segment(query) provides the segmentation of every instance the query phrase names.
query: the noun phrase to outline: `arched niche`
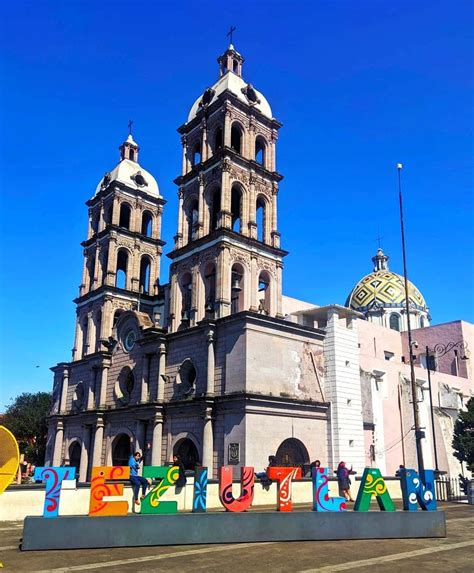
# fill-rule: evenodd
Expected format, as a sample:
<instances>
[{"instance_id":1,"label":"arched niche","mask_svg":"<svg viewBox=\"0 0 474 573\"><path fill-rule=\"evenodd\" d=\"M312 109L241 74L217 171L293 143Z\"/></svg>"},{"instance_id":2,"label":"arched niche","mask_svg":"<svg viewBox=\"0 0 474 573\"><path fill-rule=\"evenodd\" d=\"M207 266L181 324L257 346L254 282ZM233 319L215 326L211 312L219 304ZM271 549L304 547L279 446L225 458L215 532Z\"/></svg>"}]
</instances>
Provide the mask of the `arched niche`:
<instances>
[{"instance_id":1,"label":"arched niche","mask_svg":"<svg viewBox=\"0 0 474 573\"><path fill-rule=\"evenodd\" d=\"M245 268L239 263L233 263L231 270L231 291L230 295L231 303L231 314L235 314L244 310L245 310Z\"/></svg>"},{"instance_id":2,"label":"arched niche","mask_svg":"<svg viewBox=\"0 0 474 573\"><path fill-rule=\"evenodd\" d=\"M306 472L306 466L309 466L310 461L307 449L303 443L298 438L288 438L280 444L275 455L275 466L292 467L301 467L304 476Z\"/></svg>"},{"instance_id":3,"label":"arched niche","mask_svg":"<svg viewBox=\"0 0 474 573\"><path fill-rule=\"evenodd\" d=\"M132 455L132 445L131 438L127 433L122 433L115 437L112 444L112 466L128 466L130 456Z\"/></svg>"}]
</instances>

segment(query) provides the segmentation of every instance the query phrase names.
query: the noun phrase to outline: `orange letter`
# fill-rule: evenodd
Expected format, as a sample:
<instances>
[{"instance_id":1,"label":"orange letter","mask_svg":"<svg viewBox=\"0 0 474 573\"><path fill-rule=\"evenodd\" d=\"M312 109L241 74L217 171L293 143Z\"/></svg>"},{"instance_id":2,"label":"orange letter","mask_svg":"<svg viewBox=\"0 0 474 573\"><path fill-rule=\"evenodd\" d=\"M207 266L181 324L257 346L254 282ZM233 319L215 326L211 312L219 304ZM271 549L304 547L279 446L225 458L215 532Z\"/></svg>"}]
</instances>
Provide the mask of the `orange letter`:
<instances>
[{"instance_id":1,"label":"orange letter","mask_svg":"<svg viewBox=\"0 0 474 573\"><path fill-rule=\"evenodd\" d=\"M293 479L301 479L302 475L301 468L297 467L271 467L271 466L266 469L268 478L278 482L278 503L277 510L288 512L292 511L292 502L291 498L292 490L291 484Z\"/></svg>"},{"instance_id":2,"label":"orange letter","mask_svg":"<svg viewBox=\"0 0 474 573\"><path fill-rule=\"evenodd\" d=\"M130 474L130 468L127 466L114 466L110 467L105 466L101 467L93 467L91 479L90 501L89 516L101 516L126 515L128 511L128 501L103 501L104 496L122 496L124 487L123 484L118 484L106 483L106 480L128 479Z\"/></svg>"}]
</instances>

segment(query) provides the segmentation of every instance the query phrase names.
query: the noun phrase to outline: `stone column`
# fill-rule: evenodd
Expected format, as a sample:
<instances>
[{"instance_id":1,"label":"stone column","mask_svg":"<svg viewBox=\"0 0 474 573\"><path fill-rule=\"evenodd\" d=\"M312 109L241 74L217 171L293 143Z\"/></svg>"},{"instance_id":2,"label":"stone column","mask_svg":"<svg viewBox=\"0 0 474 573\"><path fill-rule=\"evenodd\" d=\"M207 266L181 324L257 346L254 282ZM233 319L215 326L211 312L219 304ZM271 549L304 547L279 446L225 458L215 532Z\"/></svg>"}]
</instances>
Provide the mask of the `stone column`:
<instances>
[{"instance_id":1,"label":"stone column","mask_svg":"<svg viewBox=\"0 0 474 573\"><path fill-rule=\"evenodd\" d=\"M79 287L79 295L81 296L85 294L87 289L86 289L88 277L88 257L86 249L84 249L83 254L84 258L83 267L83 272L82 279L81 283Z\"/></svg>"},{"instance_id":2,"label":"stone column","mask_svg":"<svg viewBox=\"0 0 474 573\"><path fill-rule=\"evenodd\" d=\"M251 238L256 239L257 237L256 211L256 204L255 181L255 175L252 173L250 173L249 184L249 220L248 224L249 230L249 234Z\"/></svg>"},{"instance_id":3,"label":"stone column","mask_svg":"<svg viewBox=\"0 0 474 573\"><path fill-rule=\"evenodd\" d=\"M64 431L63 420L57 420L56 429L54 448L53 461L53 466L61 466L62 456L63 439Z\"/></svg>"},{"instance_id":4,"label":"stone column","mask_svg":"<svg viewBox=\"0 0 474 573\"><path fill-rule=\"evenodd\" d=\"M157 401L161 402L164 400L165 388L165 382L161 375L166 375L166 348L165 343L161 343L159 351L159 366L157 386L157 395L156 397Z\"/></svg>"},{"instance_id":5,"label":"stone column","mask_svg":"<svg viewBox=\"0 0 474 573\"><path fill-rule=\"evenodd\" d=\"M272 192L272 213L271 228L271 232L273 233L277 231L277 202L278 186L275 182L273 185Z\"/></svg>"},{"instance_id":6,"label":"stone column","mask_svg":"<svg viewBox=\"0 0 474 573\"><path fill-rule=\"evenodd\" d=\"M109 250L108 254L107 269L105 283L110 286L115 286L116 278L117 256L117 242L116 237L110 237L108 248Z\"/></svg>"},{"instance_id":7,"label":"stone column","mask_svg":"<svg viewBox=\"0 0 474 573\"><path fill-rule=\"evenodd\" d=\"M153 421L154 426L153 427L152 450L151 455L151 465L156 466L160 466L162 463L162 446L163 424L163 419L161 415L157 415Z\"/></svg>"},{"instance_id":8,"label":"stone column","mask_svg":"<svg viewBox=\"0 0 474 573\"><path fill-rule=\"evenodd\" d=\"M226 316L230 313L230 286L229 282L230 278L230 272L228 258L229 251L227 247L223 247L219 249L216 264L216 307L217 319Z\"/></svg>"},{"instance_id":9,"label":"stone column","mask_svg":"<svg viewBox=\"0 0 474 573\"><path fill-rule=\"evenodd\" d=\"M93 283L90 288L91 290L100 286L102 280L101 273L101 265L100 260L101 252L101 248L99 244L96 245L95 254L94 266L93 277Z\"/></svg>"},{"instance_id":10,"label":"stone column","mask_svg":"<svg viewBox=\"0 0 474 573\"><path fill-rule=\"evenodd\" d=\"M229 107L226 106L225 110L224 111L225 114L224 119L224 132L223 136L224 142L224 146L229 147L231 147L231 119L232 113Z\"/></svg>"},{"instance_id":11,"label":"stone column","mask_svg":"<svg viewBox=\"0 0 474 573\"><path fill-rule=\"evenodd\" d=\"M199 264L198 260L195 260L192 269L192 290L191 313L191 317L190 326L194 326L201 318L203 311L204 306L200 300L200 281Z\"/></svg>"},{"instance_id":12,"label":"stone column","mask_svg":"<svg viewBox=\"0 0 474 573\"><path fill-rule=\"evenodd\" d=\"M251 262L250 285L250 311L257 312L259 303L258 298L258 284L259 272L257 264L257 255L252 253L251 256Z\"/></svg>"},{"instance_id":13,"label":"stone column","mask_svg":"<svg viewBox=\"0 0 474 573\"><path fill-rule=\"evenodd\" d=\"M188 154L187 139L184 135L181 139L182 144L183 148L182 163L182 174L184 175L188 172L189 168Z\"/></svg>"},{"instance_id":14,"label":"stone column","mask_svg":"<svg viewBox=\"0 0 474 573\"><path fill-rule=\"evenodd\" d=\"M111 328L111 324L113 312L113 304L111 298L105 298L102 310L102 314L100 334L100 340L104 340L107 341L108 337L112 335Z\"/></svg>"},{"instance_id":15,"label":"stone column","mask_svg":"<svg viewBox=\"0 0 474 573\"><path fill-rule=\"evenodd\" d=\"M88 465L88 461L90 438L90 434L91 430L89 426L83 426L83 437L82 441L81 454L79 474L79 482L83 482L87 481Z\"/></svg>"},{"instance_id":16,"label":"stone column","mask_svg":"<svg viewBox=\"0 0 474 573\"><path fill-rule=\"evenodd\" d=\"M95 348L95 337L93 316L93 312L89 311L87 314L87 345L86 354L90 354L94 352Z\"/></svg>"},{"instance_id":17,"label":"stone column","mask_svg":"<svg viewBox=\"0 0 474 573\"><path fill-rule=\"evenodd\" d=\"M104 421L102 417L99 417L96 423L96 427L94 436L93 455L93 467L97 467L102 465L102 451L103 447L104 425Z\"/></svg>"},{"instance_id":18,"label":"stone column","mask_svg":"<svg viewBox=\"0 0 474 573\"><path fill-rule=\"evenodd\" d=\"M180 300L177 298L180 297L180 291L178 283L177 274L174 272L172 273L170 283L171 281L170 295L171 299L170 306L170 331L174 332L178 329L180 318L178 315L180 308Z\"/></svg>"},{"instance_id":19,"label":"stone column","mask_svg":"<svg viewBox=\"0 0 474 573\"><path fill-rule=\"evenodd\" d=\"M201 152L201 162L203 162L207 160L209 156L208 147L208 141L207 124L205 119L203 119L202 126Z\"/></svg>"},{"instance_id":20,"label":"stone column","mask_svg":"<svg viewBox=\"0 0 474 573\"><path fill-rule=\"evenodd\" d=\"M276 316L279 318L283 318L282 307L282 275L283 265L281 262L277 262L277 278L275 291L276 307Z\"/></svg>"},{"instance_id":21,"label":"stone column","mask_svg":"<svg viewBox=\"0 0 474 573\"><path fill-rule=\"evenodd\" d=\"M120 225L119 224L120 218L120 208L119 206L120 200L118 196L115 196L113 201L112 218L112 224L116 226Z\"/></svg>"},{"instance_id":22,"label":"stone column","mask_svg":"<svg viewBox=\"0 0 474 573\"><path fill-rule=\"evenodd\" d=\"M87 402L87 410L91 410L94 409L95 403L95 389L97 372L97 368L94 365L90 370L88 389Z\"/></svg>"},{"instance_id":23,"label":"stone column","mask_svg":"<svg viewBox=\"0 0 474 573\"><path fill-rule=\"evenodd\" d=\"M148 389L149 369L149 354L144 354L142 358L142 369L141 388L141 392L140 403L148 403L148 393L149 387Z\"/></svg>"},{"instance_id":24,"label":"stone column","mask_svg":"<svg viewBox=\"0 0 474 573\"><path fill-rule=\"evenodd\" d=\"M82 330L79 315L76 318L76 324L74 342L74 346L72 350L72 357L73 361L80 360L81 356L82 342Z\"/></svg>"},{"instance_id":25,"label":"stone column","mask_svg":"<svg viewBox=\"0 0 474 573\"><path fill-rule=\"evenodd\" d=\"M62 383L60 403L60 408L59 410L61 414L67 413L66 412L67 400L68 384L69 374L69 370L65 367L63 371Z\"/></svg>"},{"instance_id":26,"label":"stone column","mask_svg":"<svg viewBox=\"0 0 474 573\"><path fill-rule=\"evenodd\" d=\"M207 378L206 395L210 396L214 396L215 386L215 361L214 338L215 332L211 327L207 333L207 344L208 348L207 355Z\"/></svg>"},{"instance_id":27,"label":"stone column","mask_svg":"<svg viewBox=\"0 0 474 573\"><path fill-rule=\"evenodd\" d=\"M204 177L202 173L200 173L199 178L199 188L198 211L198 221L197 238L203 237L204 232L204 189L205 181Z\"/></svg>"},{"instance_id":28,"label":"stone column","mask_svg":"<svg viewBox=\"0 0 474 573\"><path fill-rule=\"evenodd\" d=\"M99 222L98 231L100 232L105 229L106 226L105 221L105 210L103 201L101 201L100 204L100 211Z\"/></svg>"},{"instance_id":29,"label":"stone column","mask_svg":"<svg viewBox=\"0 0 474 573\"><path fill-rule=\"evenodd\" d=\"M106 404L107 389L108 377L108 370L110 366L109 364L103 364L101 371L100 393L99 402L99 408L103 409Z\"/></svg>"},{"instance_id":30,"label":"stone column","mask_svg":"<svg viewBox=\"0 0 474 573\"><path fill-rule=\"evenodd\" d=\"M156 221L156 225L153 226L153 238L158 239L160 239L161 235L162 217L163 212L163 208L160 204L156 209L156 213L157 213L155 221Z\"/></svg>"},{"instance_id":31,"label":"stone column","mask_svg":"<svg viewBox=\"0 0 474 573\"><path fill-rule=\"evenodd\" d=\"M204 416L203 437L202 444L203 442L202 465L208 468L208 474L211 479L214 474L213 461L214 457L213 446L213 437L212 416L212 412L211 408L207 408Z\"/></svg>"},{"instance_id":32,"label":"stone column","mask_svg":"<svg viewBox=\"0 0 474 573\"><path fill-rule=\"evenodd\" d=\"M177 234L175 237L175 246L179 249L182 245L183 241L183 211L184 191L181 187L178 192L178 219Z\"/></svg>"}]
</instances>

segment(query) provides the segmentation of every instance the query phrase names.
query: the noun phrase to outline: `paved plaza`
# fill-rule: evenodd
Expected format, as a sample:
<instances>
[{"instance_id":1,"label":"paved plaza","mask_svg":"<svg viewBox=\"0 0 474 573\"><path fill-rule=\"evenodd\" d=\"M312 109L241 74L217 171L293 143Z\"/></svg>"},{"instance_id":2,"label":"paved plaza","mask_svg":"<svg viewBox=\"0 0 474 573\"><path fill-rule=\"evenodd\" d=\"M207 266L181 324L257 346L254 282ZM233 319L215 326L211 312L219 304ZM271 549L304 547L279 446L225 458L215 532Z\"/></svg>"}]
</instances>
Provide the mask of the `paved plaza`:
<instances>
[{"instance_id":1,"label":"paved plaza","mask_svg":"<svg viewBox=\"0 0 474 573\"><path fill-rule=\"evenodd\" d=\"M83 550L72 550L41 552L21 552L18 548L22 533L22 524L18 522L0 522L0 561L6 570L55 572L82 571L162 571L183 573L201 571L214 572L232 569L238 573L251 572L330 572L355 570L377 572L405 571L428 572L461 572L472 571L474 567L474 507L463 504L440 504L447 517L447 539L312 542L237 544L229 545L181 546Z\"/></svg>"}]
</instances>

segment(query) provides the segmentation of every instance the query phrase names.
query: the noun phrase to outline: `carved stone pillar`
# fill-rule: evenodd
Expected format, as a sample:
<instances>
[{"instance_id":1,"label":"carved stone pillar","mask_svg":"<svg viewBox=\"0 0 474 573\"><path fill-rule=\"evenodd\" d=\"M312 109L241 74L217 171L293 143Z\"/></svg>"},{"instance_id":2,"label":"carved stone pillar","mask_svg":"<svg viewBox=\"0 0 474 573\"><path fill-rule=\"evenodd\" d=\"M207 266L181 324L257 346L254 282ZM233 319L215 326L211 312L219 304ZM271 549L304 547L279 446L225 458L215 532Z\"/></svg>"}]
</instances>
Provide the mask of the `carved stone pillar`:
<instances>
[{"instance_id":1,"label":"carved stone pillar","mask_svg":"<svg viewBox=\"0 0 474 573\"><path fill-rule=\"evenodd\" d=\"M202 465L208 468L208 474L211 479L214 474L214 455L213 446L214 448L213 439L212 412L211 408L207 408L204 415L203 436L202 442L203 446L202 459Z\"/></svg>"},{"instance_id":2,"label":"carved stone pillar","mask_svg":"<svg viewBox=\"0 0 474 573\"><path fill-rule=\"evenodd\" d=\"M97 372L97 368L95 366L90 369L89 381L87 393L87 405L86 407L88 411L94 409L95 403L95 396Z\"/></svg>"},{"instance_id":3,"label":"carved stone pillar","mask_svg":"<svg viewBox=\"0 0 474 573\"><path fill-rule=\"evenodd\" d=\"M204 192L205 180L202 172L199 176L199 188L198 211L198 227L196 235L198 239L203 236L204 232Z\"/></svg>"},{"instance_id":4,"label":"carved stone pillar","mask_svg":"<svg viewBox=\"0 0 474 573\"><path fill-rule=\"evenodd\" d=\"M61 414L67 413L66 412L67 400L68 386L69 374L69 370L65 367L63 371L62 382L60 402L60 406L59 410Z\"/></svg>"},{"instance_id":5,"label":"carved stone pillar","mask_svg":"<svg viewBox=\"0 0 474 573\"><path fill-rule=\"evenodd\" d=\"M232 113L230 108L226 106L224 112L225 113L224 120L224 146L229 147L231 147L231 123Z\"/></svg>"},{"instance_id":6,"label":"carved stone pillar","mask_svg":"<svg viewBox=\"0 0 474 573\"><path fill-rule=\"evenodd\" d=\"M208 137L207 124L205 119L203 119L202 124L202 129L201 150L201 161L204 162L208 159L209 155L208 142Z\"/></svg>"},{"instance_id":7,"label":"carved stone pillar","mask_svg":"<svg viewBox=\"0 0 474 573\"><path fill-rule=\"evenodd\" d=\"M93 454L93 467L102 466L102 451L103 447L104 425L104 421L102 417L100 417L97 419L94 437Z\"/></svg>"},{"instance_id":8,"label":"carved stone pillar","mask_svg":"<svg viewBox=\"0 0 474 573\"><path fill-rule=\"evenodd\" d=\"M184 191L181 187L178 192L178 229L177 234L175 237L175 247L180 248L183 243L183 211Z\"/></svg>"},{"instance_id":9,"label":"carved stone pillar","mask_svg":"<svg viewBox=\"0 0 474 573\"><path fill-rule=\"evenodd\" d=\"M107 272L106 275L105 284L111 286L115 286L116 280L117 254L117 240L115 236L111 236L109 241L108 250Z\"/></svg>"},{"instance_id":10,"label":"carved stone pillar","mask_svg":"<svg viewBox=\"0 0 474 573\"><path fill-rule=\"evenodd\" d=\"M101 253L101 247L97 243L95 251L94 267L93 276L93 283L90 288L90 290L94 289L101 285L102 280L102 276L100 259Z\"/></svg>"},{"instance_id":11,"label":"carved stone pillar","mask_svg":"<svg viewBox=\"0 0 474 573\"><path fill-rule=\"evenodd\" d=\"M159 366L157 386L157 398L156 396L157 401L161 402L164 400L165 390L165 380L161 377L166 374L166 347L165 343L161 343L159 351Z\"/></svg>"},{"instance_id":12,"label":"carved stone pillar","mask_svg":"<svg viewBox=\"0 0 474 573\"><path fill-rule=\"evenodd\" d=\"M151 464L153 466L160 466L162 463L162 447L163 425L163 419L161 415L157 415L153 421L153 436L152 441Z\"/></svg>"},{"instance_id":13,"label":"carved stone pillar","mask_svg":"<svg viewBox=\"0 0 474 573\"><path fill-rule=\"evenodd\" d=\"M211 327L207 332L207 376L206 395L213 396L215 391L215 359L214 340L215 332Z\"/></svg>"},{"instance_id":14,"label":"carved stone pillar","mask_svg":"<svg viewBox=\"0 0 474 573\"><path fill-rule=\"evenodd\" d=\"M87 314L87 343L86 354L90 354L94 352L95 348L95 333L93 316L93 312L89 311Z\"/></svg>"},{"instance_id":15,"label":"carved stone pillar","mask_svg":"<svg viewBox=\"0 0 474 573\"><path fill-rule=\"evenodd\" d=\"M112 224L116 226L120 225L119 224L120 218L120 208L119 203L120 205L120 200L118 196L115 196L113 201L112 220Z\"/></svg>"},{"instance_id":16,"label":"carved stone pillar","mask_svg":"<svg viewBox=\"0 0 474 573\"><path fill-rule=\"evenodd\" d=\"M255 175L251 173L249 180L249 220L248 225L250 238L257 239L256 209L255 176Z\"/></svg>"},{"instance_id":17,"label":"carved stone pillar","mask_svg":"<svg viewBox=\"0 0 474 573\"><path fill-rule=\"evenodd\" d=\"M251 266L250 281L251 285L250 296L250 311L257 312L259 303L258 298L258 283L259 273L257 263L257 255L253 254L251 256Z\"/></svg>"},{"instance_id":18,"label":"carved stone pillar","mask_svg":"<svg viewBox=\"0 0 474 573\"><path fill-rule=\"evenodd\" d=\"M87 480L89 456L89 452L90 438L91 428L88 426L83 426L83 432L80 463L79 476L79 482L86 482Z\"/></svg>"},{"instance_id":19,"label":"carved stone pillar","mask_svg":"<svg viewBox=\"0 0 474 573\"><path fill-rule=\"evenodd\" d=\"M142 369L141 388L141 392L140 403L147 403L148 401L149 387L148 383L149 379L149 364L150 358L148 354L144 354L142 358Z\"/></svg>"},{"instance_id":20,"label":"carved stone pillar","mask_svg":"<svg viewBox=\"0 0 474 573\"><path fill-rule=\"evenodd\" d=\"M83 336L81 324L79 315L76 319L76 327L74 345L72 352L73 361L80 360L82 356L81 357L82 352L83 340L82 336Z\"/></svg>"},{"instance_id":21,"label":"carved stone pillar","mask_svg":"<svg viewBox=\"0 0 474 573\"><path fill-rule=\"evenodd\" d=\"M277 262L277 275L276 296L276 314L277 318L283 318L282 307L282 272L283 266L281 262Z\"/></svg>"},{"instance_id":22,"label":"carved stone pillar","mask_svg":"<svg viewBox=\"0 0 474 573\"><path fill-rule=\"evenodd\" d=\"M108 379L108 372L110 365L105 363L102 365L101 374L100 391L99 404L99 408L104 408L106 404L107 389Z\"/></svg>"},{"instance_id":23,"label":"carved stone pillar","mask_svg":"<svg viewBox=\"0 0 474 573\"><path fill-rule=\"evenodd\" d=\"M53 466L61 466L62 456L63 439L64 431L63 420L57 420L56 429L54 448L53 461Z\"/></svg>"},{"instance_id":24,"label":"carved stone pillar","mask_svg":"<svg viewBox=\"0 0 474 573\"><path fill-rule=\"evenodd\" d=\"M230 280L229 257L229 250L226 246L219 249L216 264L216 317L219 318L230 314Z\"/></svg>"},{"instance_id":25,"label":"carved stone pillar","mask_svg":"<svg viewBox=\"0 0 474 573\"><path fill-rule=\"evenodd\" d=\"M183 175L187 174L189 170L188 149L187 143L187 139L184 135L181 139L183 149L182 162L182 173Z\"/></svg>"}]
</instances>

